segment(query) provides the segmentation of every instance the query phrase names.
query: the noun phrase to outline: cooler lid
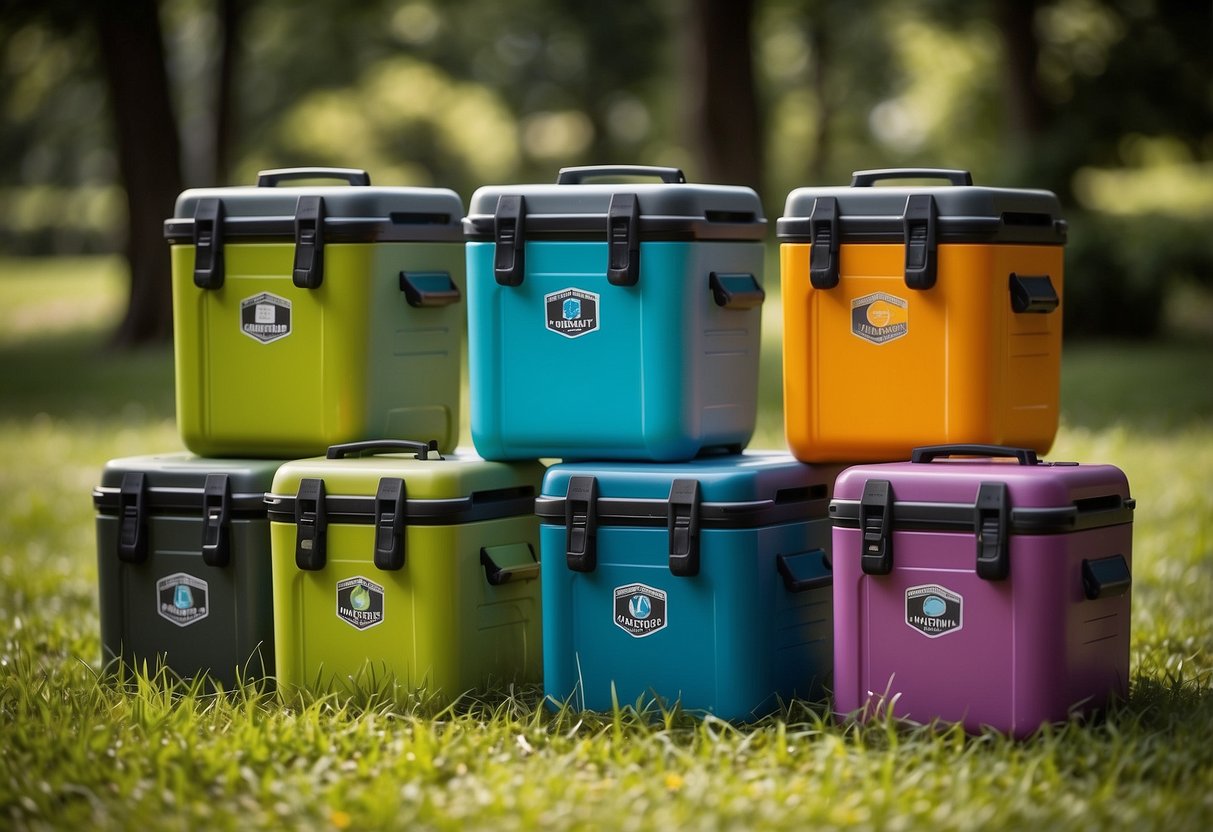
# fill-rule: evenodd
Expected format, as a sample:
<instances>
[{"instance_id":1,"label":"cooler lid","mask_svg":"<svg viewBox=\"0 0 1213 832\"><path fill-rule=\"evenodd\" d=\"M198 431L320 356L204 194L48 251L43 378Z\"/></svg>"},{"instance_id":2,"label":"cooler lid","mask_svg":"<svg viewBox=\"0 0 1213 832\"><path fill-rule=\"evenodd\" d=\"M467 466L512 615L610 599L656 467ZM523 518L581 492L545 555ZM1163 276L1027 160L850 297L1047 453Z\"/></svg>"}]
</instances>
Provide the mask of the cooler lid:
<instances>
[{"instance_id":1,"label":"cooler lid","mask_svg":"<svg viewBox=\"0 0 1213 832\"><path fill-rule=\"evenodd\" d=\"M940 169L886 169L854 172L851 186L798 188L788 193L783 216L777 222L777 237L784 242L810 242L825 228L836 242L905 242L907 224L915 214L931 215L934 239L941 244L962 242L1064 244L1068 225L1062 218L1059 199L1050 191L974 186L969 171ZM878 180L911 179L945 179L949 184L938 186L873 187Z\"/></svg>"},{"instance_id":2,"label":"cooler lid","mask_svg":"<svg viewBox=\"0 0 1213 832\"><path fill-rule=\"evenodd\" d=\"M326 456L294 461L281 466L265 499L270 521L298 523L304 503L320 503L328 523L372 524L383 518L385 499L394 503L391 513L406 525L451 525L531 513L543 469L539 463L507 463L487 461L464 450L443 456L437 452L437 442L420 443L400 439L349 443L330 447Z\"/></svg>"},{"instance_id":3,"label":"cooler lid","mask_svg":"<svg viewBox=\"0 0 1213 832\"><path fill-rule=\"evenodd\" d=\"M676 168L641 166L589 166L562 168L555 184L502 185L481 187L473 194L463 226L469 240L494 240L500 217L514 222L521 215L519 239L617 239L619 223L632 223L628 230L641 240L763 240L767 229L758 193L747 187L687 183L684 173ZM626 182L590 183L590 179L630 179Z\"/></svg>"},{"instance_id":4,"label":"cooler lid","mask_svg":"<svg viewBox=\"0 0 1213 832\"><path fill-rule=\"evenodd\" d=\"M259 172L257 186L187 189L177 199L173 217L165 221L165 238L171 243L195 243L197 222L220 222L222 239L295 241L299 217L320 221L322 239L327 243L360 242L433 241L462 242L463 200L452 190L439 188L371 186L367 171L341 168L291 168ZM300 179L343 179L347 185L279 187L282 183Z\"/></svg>"}]
</instances>

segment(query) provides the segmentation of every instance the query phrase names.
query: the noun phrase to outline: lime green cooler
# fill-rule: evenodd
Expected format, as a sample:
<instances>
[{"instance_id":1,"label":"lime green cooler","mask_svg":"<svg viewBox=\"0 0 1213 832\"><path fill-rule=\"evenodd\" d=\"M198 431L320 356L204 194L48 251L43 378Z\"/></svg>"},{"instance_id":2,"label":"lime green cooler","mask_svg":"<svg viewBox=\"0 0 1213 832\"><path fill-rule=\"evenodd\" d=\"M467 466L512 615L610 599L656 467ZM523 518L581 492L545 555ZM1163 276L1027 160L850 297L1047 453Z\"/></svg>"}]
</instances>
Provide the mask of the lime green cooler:
<instances>
[{"instance_id":1,"label":"lime green cooler","mask_svg":"<svg viewBox=\"0 0 1213 832\"><path fill-rule=\"evenodd\" d=\"M294 461L281 467L266 498L270 526L278 683L283 689L302 688L319 692L367 690L388 681L448 698L495 683L539 681L542 661L537 522L532 510L544 470L540 463L493 463L463 452L440 455L431 443L397 441L352 443L330 448L327 457Z\"/></svg>"},{"instance_id":2,"label":"lime green cooler","mask_svg":"<svg viewBox=\"0 0 1213 832\"><path fill-rule=\"evenodd\" d=\"M199 455L296 458L323 453L329 445L373 438L435 437L443 451L454 447L459 433L461 345L465 328L462 200L450 189L373 187L365 171L326 168L263 171L256 186L187 190L181 194L164 232L171 245L178 423L185 446ZM349 185L281 187L283 182L326 178L344 179Z\"/></svg>"}]
</instances>

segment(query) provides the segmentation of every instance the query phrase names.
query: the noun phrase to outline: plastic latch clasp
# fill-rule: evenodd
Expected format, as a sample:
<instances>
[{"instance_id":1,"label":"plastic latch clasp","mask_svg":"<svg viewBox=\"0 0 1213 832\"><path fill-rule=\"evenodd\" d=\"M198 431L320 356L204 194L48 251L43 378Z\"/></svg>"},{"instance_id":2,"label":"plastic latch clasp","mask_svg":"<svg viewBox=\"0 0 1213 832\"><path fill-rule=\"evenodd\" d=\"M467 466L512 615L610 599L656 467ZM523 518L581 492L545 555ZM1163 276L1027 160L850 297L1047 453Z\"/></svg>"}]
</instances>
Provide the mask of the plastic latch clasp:
<instances>
[{"instance_id":1,"label":"plastic latch clasp","mask_svg":"<svg viewBox=\"0 0 1213 832\"><path fill-rule=\"evenodd\" d=\"M1006 483L1000 482L987 482L980 484L975 506L976 556L976 572L979 577L986 580L1004 580L1009 574L1009 547L1008 530L1009 508Z\"/></svg>"},{"instance_id":2,"label":"plastic latch clasp","mask_svg":"<svg viewBox=\"0 0 1213 832\"><path fill-rule=\"evenodd\" d=\"M596 477L575 476L570 478L567 489L565 502L566 522L566 564L571 571L587 573L596 569L596 541L598 489Z\"/></svg>"},{"instance_id":3,"label":"plastic latch clasp","mask_svg":"<svg viewBox=\"0 0 1213 832\"><path fill-rule=\"evenodd\" d=\"M204 562L211 567L226 567L230 561L230 526L231 496L229 475L220 473L211 473L206 476L203 492L203 525L201 551Z\"/></svg>"},{"instance_id":4,"label":"plastic latch clasp","mask_svg":"<svg viewBox=\"0 0 1213 832\"><path fill-rule=\"evenodd\" d=\"M618 286L634 286L638 281L640 261L639 244L639 209L637 195L629 193L616 193L611 196L608 212L608 262L607 277L610 284Z\"/></svg>"},{"instance_id":5,"label":"plastic latch clasp","mask_svg":"<svg viewBox=\"0 0 1213 832\"><path fill-rule=\"evenodd\" d=\"M669 567L672 574L679 577L695 577L700 571L699 523L700 485L697 480L679 479L672 482L667 508L667 527L669 542Z\"/></svg>"},{"instance_id":6,"label":"plastic latch clasp","mask_svg":"<svg viewBox=\"0 0 1213 832\"><path fill-rule=\"evenodd\" d=\"M865 483L859 507L859 529L861 537L861 566L863 573L871 575L886 575L892 570L892 513L893 499L891 482L883 480L869 480Z\"/></svg>"},{"instance_id":7,"label":"plastic latch clasp","mask_svg":"<svg viewBox=\"0 0 1213 832\"><path fill-rule=\"evenodd\" d=\"M912 194L907 199L903 220L905 248L905 282L908 288L915 290L929 290L935 285L937 274L937 257L936 228L937 208L933 196L929 194Z\"/></svg>"},{"instance_id":8,"label":"plastic latch clasp","mask_svg":"<svg viewBox=\"0 0 1213 832\"><path fill-rule=\"evenodd\" d=\"M141 472L127 472L123 476L119 494L118 518L119 522L117 553L120 560L129 563L140 563L146 559L148 549L146 523L146 494L145 475Z\"/></svg>"},{"instance_id":9,"label":"plastic latch clasp","mask_svg":"<svg viewBox=\"0 0 1213 832\"><path fill-rule=\"evenodd\" d=\"M296 541L295 555L297 567L302 570L315 571L322 569L326 563L327 522L324 480L317 478L304 478L300 481L295 504Z\"/></svg>"},{"instance_id":10,"label":"plastic latch clasp","mask_svg":"<svg viewBox=\"0 0 1213 832\"><path fill-rule=\"evenodd\" d=\"M381 570L392 571L401 569L405 562L406 520L406 488L404 480L400 478L385 477L380 479L374 502L374 516L375 538L373 559L376 567Z\"/></svg>"},{"instance_id":11,"label":"plastic latch clasp","mask_svg":"<svg viewBox=\"0 0 1213 832\"><path fill-rule=\"evenodd\" d=\"M315 289L320 287L323 281L323 267L324 225L325 211L323 198L315 195L303 195L298 198L295 217L295 246L293 272L293 282L297 287L305 289Z\"/></svg>"},{"instance_id":12,"label":"plastic latch clasp","mask_svg":"<svg viewBox=\"0 0 1213 832\"><path fill-rule=\"evenodd\" d=\"M830 289L836 287L839 281L840 273L838 254L839 244L837 199L833 197L819 197L815 201L810 218L810 239L811 243L809 271L811 286L816 289Z\"/></svg>"},{"instance_id":13,"label":"plastic latch clasp","mask_svg":"<svg viewBox=\"0 0 1213 832\"><path fill-rule=\"evenodd\" d=\"M196 203L193 231L195 261L193 278L196 286L203 289L212 290L219 289L224 284L224 252L223 229L224 213L222 200L216 198L203 198Z\"/></svg>"},{"instance_id":14,"label":"plastic latch clasp","mask_svg":"<svg viewBox=\"0 0 1213 832\"><path fill-rule=\"evenodd\" d=\"M496 281L499 285L516 287L522 284L525 270L525 198L521 195L510 195L504 194L499 197L494 216L494 273Z\"/></svg>"}]
</instances>

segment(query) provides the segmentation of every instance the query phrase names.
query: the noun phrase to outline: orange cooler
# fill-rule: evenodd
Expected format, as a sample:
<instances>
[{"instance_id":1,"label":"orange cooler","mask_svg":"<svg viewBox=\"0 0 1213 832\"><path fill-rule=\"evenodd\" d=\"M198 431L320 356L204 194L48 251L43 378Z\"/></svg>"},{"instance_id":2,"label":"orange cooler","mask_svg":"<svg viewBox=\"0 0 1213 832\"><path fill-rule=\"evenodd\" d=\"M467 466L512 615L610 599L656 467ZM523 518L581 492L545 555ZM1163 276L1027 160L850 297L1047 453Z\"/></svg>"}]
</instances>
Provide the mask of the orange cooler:
<instances>
[{"instance_id":1,"label":"orange cooler","mask_svg":"<svg viewBox=\"0 0 1213 832\"><path fill-rule=\"evenodd\" d=\"M805 463L907 460L913 447L926 444L1002 444L1048 452L1058 427L1064 243L1067 231L1056 196L1048 191L975 187L968 171L929 169L856 171L850 187L802 188L790 192L777 228L781 246L785 427L790 450ZM932 187L875 186L883 179L946 179L949 184Z\"/></svg>"}]
</instances>

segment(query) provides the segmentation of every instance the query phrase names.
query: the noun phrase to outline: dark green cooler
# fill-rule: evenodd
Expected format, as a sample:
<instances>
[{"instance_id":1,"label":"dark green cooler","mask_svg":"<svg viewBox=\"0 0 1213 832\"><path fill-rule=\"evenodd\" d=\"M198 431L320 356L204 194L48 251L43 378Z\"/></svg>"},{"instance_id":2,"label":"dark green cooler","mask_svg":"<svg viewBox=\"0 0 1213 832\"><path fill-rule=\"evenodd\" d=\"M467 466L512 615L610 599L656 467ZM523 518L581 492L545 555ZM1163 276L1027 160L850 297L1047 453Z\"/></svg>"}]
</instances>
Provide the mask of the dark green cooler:
<instances>
[{"instance_id":1,"label":"dark green cooler","mask_svg":"<svg viewBox=\"0 0 1213 832\"><path fill-rule=\"evenodd\" d=\"M253 679L272 674L274 665L272 592L269 535L264 498L282 461L201 458L185 452L111 460L105 467L100 485L93 492L96 514L102 655L107 666L119 659L136 669L146 663L150 672L162 661L173 672L187 679L205 673L226 689L241 679Z\"/></svg>"}]
</instances>

